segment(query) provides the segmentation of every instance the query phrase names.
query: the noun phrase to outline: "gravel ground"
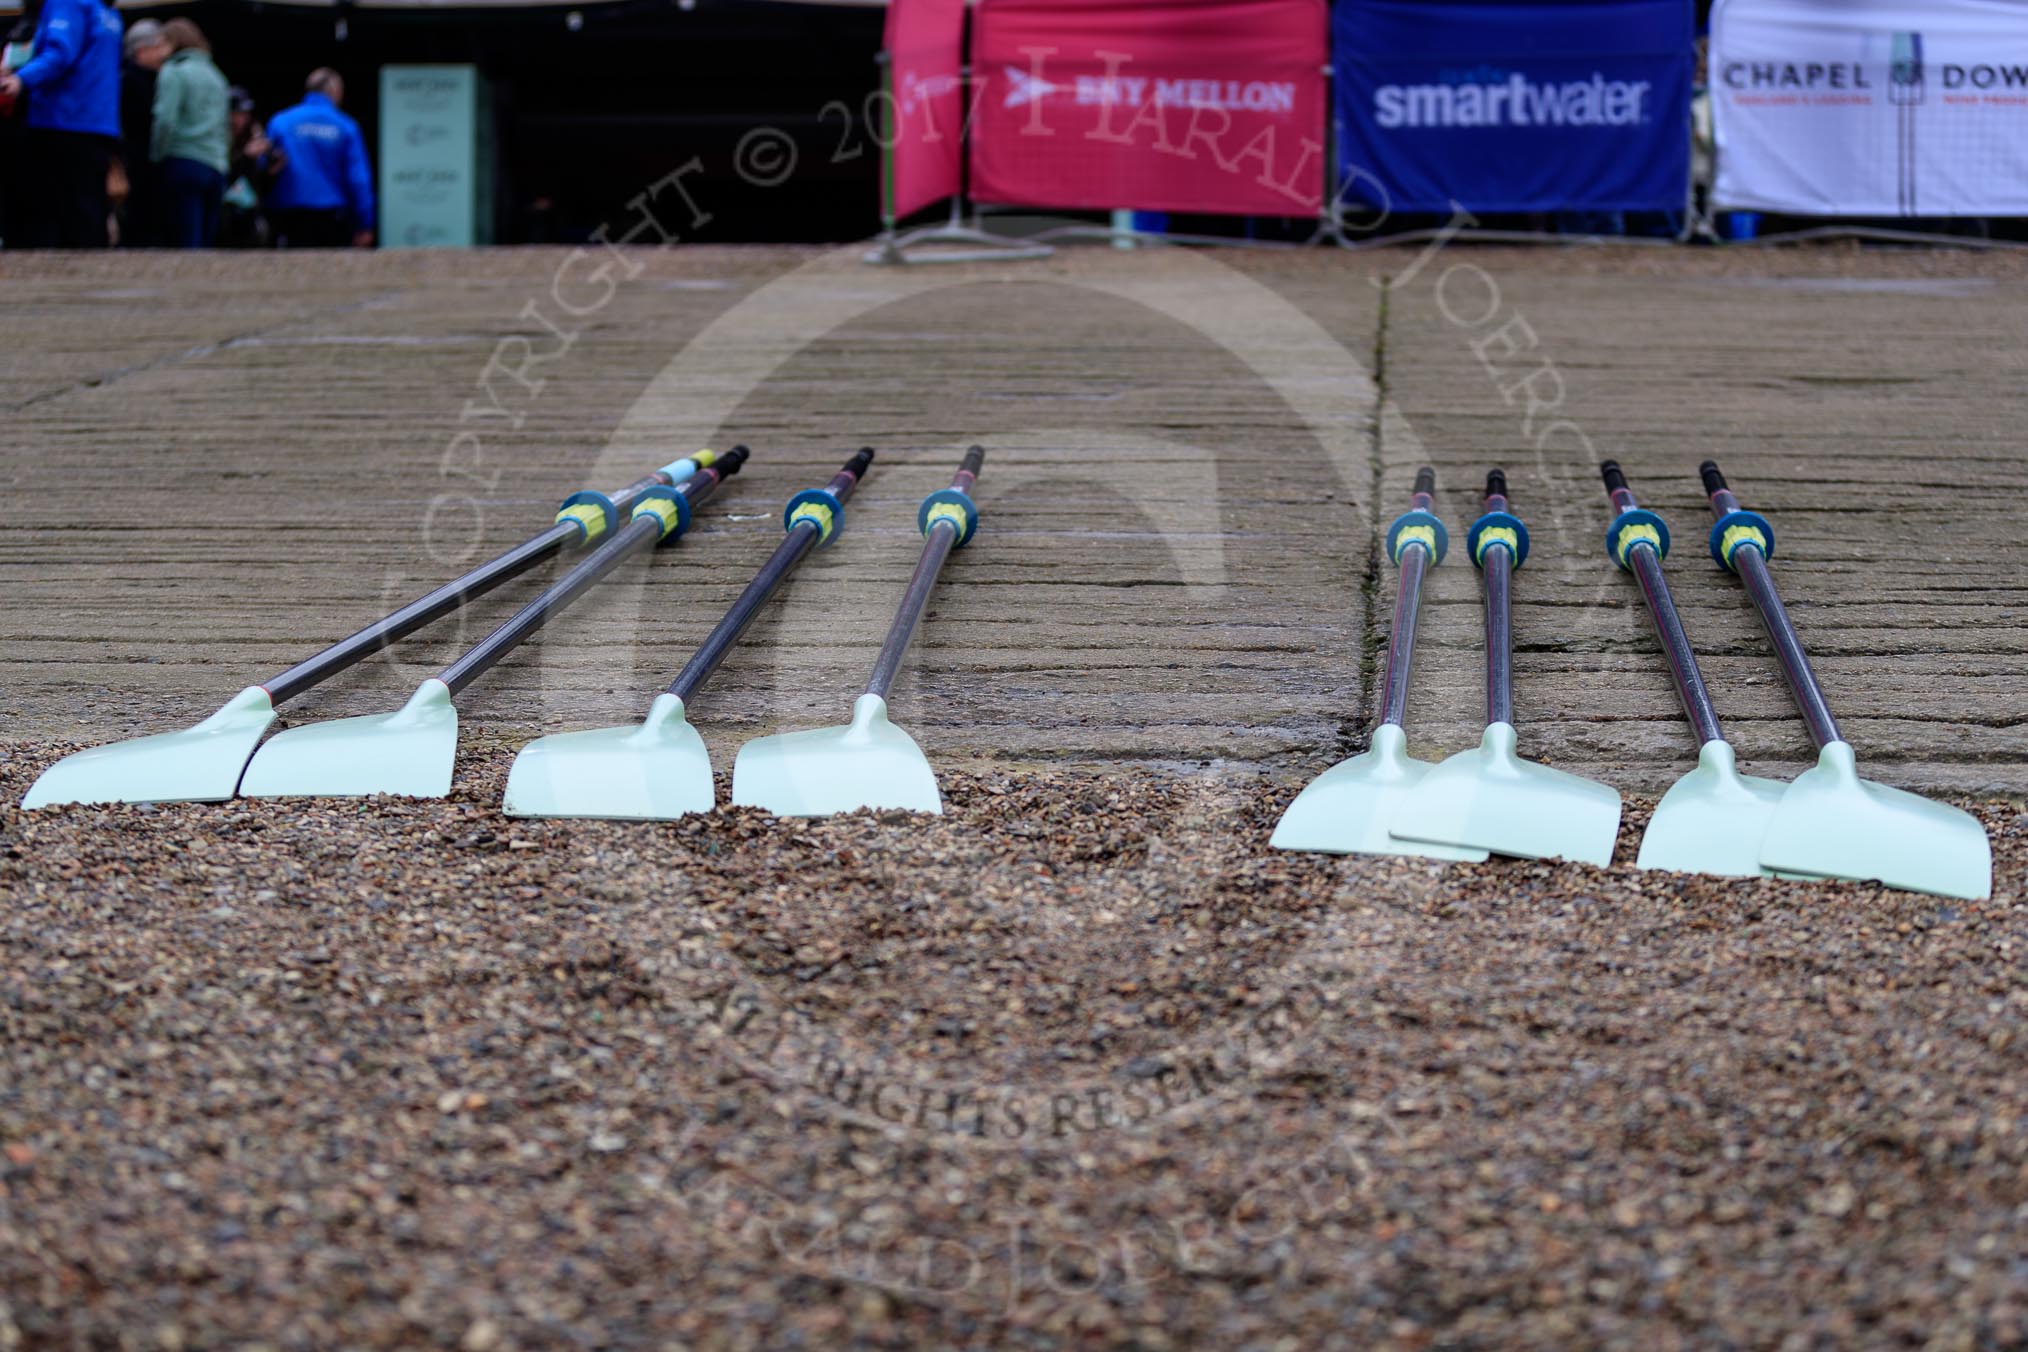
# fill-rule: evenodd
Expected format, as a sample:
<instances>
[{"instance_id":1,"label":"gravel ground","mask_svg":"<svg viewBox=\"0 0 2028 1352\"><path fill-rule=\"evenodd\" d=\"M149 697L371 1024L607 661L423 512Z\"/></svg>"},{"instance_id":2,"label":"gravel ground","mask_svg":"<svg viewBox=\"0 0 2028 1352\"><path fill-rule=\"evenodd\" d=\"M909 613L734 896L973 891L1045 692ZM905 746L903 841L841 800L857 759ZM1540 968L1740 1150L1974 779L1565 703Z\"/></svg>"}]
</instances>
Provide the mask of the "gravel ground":
<instances>
[{"instance_id":1,"label":"gravel ground","mask_svg":"<svg viewBox=\"0 0 2028 1352\"><path fill-rule=\"evenodd\" d=\"M947 773L950 815L786 824L743 810L669 826L511 822L496 813L508 752L471 751L451 800L0 812L0 1330L0 1346L1057 1346L2020 1346L2028 1337L2028 988L2021 967L2028 819L2016 804L1979 803L1999 860L1993 901L1953 904L1875 888L1641 875L1626 864L1648 805L1634 804L1615 868L1329 860L1269 853L1265 837L1294 780L1147 772ZM0 747L0 801L11 805L58 747Z\"/></svg>"}]
</instances>

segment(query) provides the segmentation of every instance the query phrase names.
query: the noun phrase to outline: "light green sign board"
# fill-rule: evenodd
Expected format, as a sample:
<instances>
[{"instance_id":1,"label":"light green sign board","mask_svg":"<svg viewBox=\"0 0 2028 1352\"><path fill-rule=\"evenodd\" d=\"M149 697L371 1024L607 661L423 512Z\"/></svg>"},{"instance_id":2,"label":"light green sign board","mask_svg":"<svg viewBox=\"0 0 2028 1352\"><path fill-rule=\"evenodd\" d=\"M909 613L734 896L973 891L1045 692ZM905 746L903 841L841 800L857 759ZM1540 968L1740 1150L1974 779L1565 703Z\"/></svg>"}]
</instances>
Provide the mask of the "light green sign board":
<instances>
[{"instance_id":1,"label":"light green sign board","mask_svg":"<svg viewBox=\"0 0 2028 1352\"><path fill-rule=\"evenodd\" d=\"M387 65L380 72L379 138L380 244L389 248L464 247L491 242L492 228L490 115L487 91L476 67L465 65Z\"/></svg>"}]
</instances>

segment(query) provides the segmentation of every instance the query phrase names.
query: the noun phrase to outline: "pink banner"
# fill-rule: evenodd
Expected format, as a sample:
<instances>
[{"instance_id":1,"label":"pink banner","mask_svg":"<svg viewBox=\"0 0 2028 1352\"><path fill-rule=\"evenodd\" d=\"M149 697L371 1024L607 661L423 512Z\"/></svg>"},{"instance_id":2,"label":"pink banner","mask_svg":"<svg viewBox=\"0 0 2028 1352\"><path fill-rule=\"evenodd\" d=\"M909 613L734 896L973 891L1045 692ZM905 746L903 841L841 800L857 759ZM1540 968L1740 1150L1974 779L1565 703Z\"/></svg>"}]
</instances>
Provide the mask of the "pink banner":
<instances>
[{"instance_id":1,"label":"pink banner","mask_svg":"<svg viewBox=\"0 0 2028 1352\"><path fill-rule=\"evenodd\" d=\"M985 202L1062 207L1298 216L1320 213L1325 171L1327 11L1325 0L984 0L975 22L971 196Z\"/></svg>"},{"instance_id":2,"label":"pink banner","mask_svg":"<svg viewBox=\"0 0 2028 1352\"><path fill-rule=\"evenodd\" d=\"M965 0L892 0L886 17L885 40L893 122L889 130L893 140L886 157L887 178L883 193L885 212L893 220L960 192L963 131L962 58Z\"/></svg>"}]
</instances>

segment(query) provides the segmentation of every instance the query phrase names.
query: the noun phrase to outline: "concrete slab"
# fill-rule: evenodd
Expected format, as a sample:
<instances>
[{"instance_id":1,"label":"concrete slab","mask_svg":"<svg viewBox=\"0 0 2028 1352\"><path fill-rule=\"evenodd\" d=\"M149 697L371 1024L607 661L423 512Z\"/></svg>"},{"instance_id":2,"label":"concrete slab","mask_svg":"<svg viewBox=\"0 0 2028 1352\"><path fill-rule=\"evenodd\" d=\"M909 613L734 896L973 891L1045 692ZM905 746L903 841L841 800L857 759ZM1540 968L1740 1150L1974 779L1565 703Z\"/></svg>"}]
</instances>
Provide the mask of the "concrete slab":
<instances>
[{"instance_id":1,"label":"concrete slab","mask_svg":"<svg viewBox=\"0 0 2028 1352\"><path fill-rule=\"evenodd\" d=\"M1717 458L1743 500L1777 525L1777 580L1841 720L1872 775L1908 786L2017 794L2022 789L2028 703L2028 550L2011 522L2028 474L2018 443L2019 385L2002 374L2028 336L2028 288L2010 265L1985 265L1999 275L1937 276L1934 256L1757 254L1756 275L1728 275L1693 254L1650 275L1591 275L1448 255L1389 293L1387 386L1406 421L1386 423L1388 474L1401 482L1425 456L1446 471L1452 515L1470 520L1487 464L1504 463L1537 549L1517 588L1517 698L1541 755L1592 767L1622 785L1654 787L1691 767L1694 752L1636 587L1602 553L1609 508L1595 469L1599 458L1620 459L1642 501L1674 526L1671 587L1747 770L1787 777L1814 756L1755 616L1736 582L1713 565L1704 545L1712 521L1696 471L1700 460ZM1430 734L1449 745L1467 737L1480 716L1476 580L1463 568L1445 576L1428 626L1437 648Z\"/></svg>"},{"instance_id":2,"label":"concrete slab","mask_svg":"<svg viewBox=\"0 0 2028 1352\"><path fill-rule=\"evenodd\" d=\"M720 758L748 735L842 716L916 554L912 509L969 440L990 445L981 538L952 565L894 709L937 758L1012 763L1224 763L1299 778L1364 744L1366 696L1392 592L1371 544L1425 457L1441 467L1446 515L1461 528L1486 463L1504 461L1538 544L1520 592L1520 702L1537 753L1632 789L1656 789L1690 764L1690 749L1635 594L1599 551L1606 510L1584 440L1566 429L1535 448L1551 412L1627 467L1644 498L1682 524L1671 577L1750 769L1785 773L1806 749L1748 608L1703 556L1695 463L1713 453L1782 531L1781 579L1872 772L1911 788L2028 792L2028 640L2021 636L2028 558L2007 523L2028 472L2014 443L2028 275L2014 258L1849 252L1575 254L1451 248L1438 256L1077 251L1046 262L894 271L794 250L677 250L610 260L543 249L444 255L37 259L10 263L8 300L33 307L36 338L0 374L0 472L10 491L0 525L0 727L11 740L101 740L175 726L544 523L555 500L588 481L608 487L699 443L749 442L757 457L685 543L598 593L467 695L464 724L478 743L636 718L776 541L780 502L865 442L883 451L842 544L814 561L701 700L696 716ZM1460 555L1438 575L1413 714L1419 751L1463 746L1478 719L1476 581ZM533 582L287 706L296 720L375 711L509 613ZM1530 432L1520 380L1547 360L1563 395Z\"/></svg>"}]
</instances>

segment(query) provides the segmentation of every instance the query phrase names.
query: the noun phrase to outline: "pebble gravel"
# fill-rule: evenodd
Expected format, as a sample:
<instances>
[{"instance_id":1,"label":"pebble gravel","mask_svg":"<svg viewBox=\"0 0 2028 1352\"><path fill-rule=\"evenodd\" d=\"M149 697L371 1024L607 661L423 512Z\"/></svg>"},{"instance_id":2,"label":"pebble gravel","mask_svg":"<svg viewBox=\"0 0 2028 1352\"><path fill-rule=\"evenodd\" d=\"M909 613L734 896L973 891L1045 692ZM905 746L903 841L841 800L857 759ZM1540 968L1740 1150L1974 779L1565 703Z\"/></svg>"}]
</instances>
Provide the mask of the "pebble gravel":
<instances>
[{"instance_id":1,"label":"pebble gravel","mask_svg":"<svg viewBox=\"0 0 2028 1352\"><path fill-rule=\"evenodd\" d=\"M0 1347L928 1347L2018 1347L2028 1343L2027 817L2008 801L1975 802L1996 843L1996 895L1977 904L1843 885L1641 874L1629 864L1647 804L1632 803L1614 867L1315 858L1266 849L1296 782L1217 772L946 770L946 817L869 814L812 824L733 809L674 824L515 821L497 811L510 751L469 750L452 798L18 810L11 806L61 746L0 746L0 1092Z\"/></svg>"}]
</instances>

